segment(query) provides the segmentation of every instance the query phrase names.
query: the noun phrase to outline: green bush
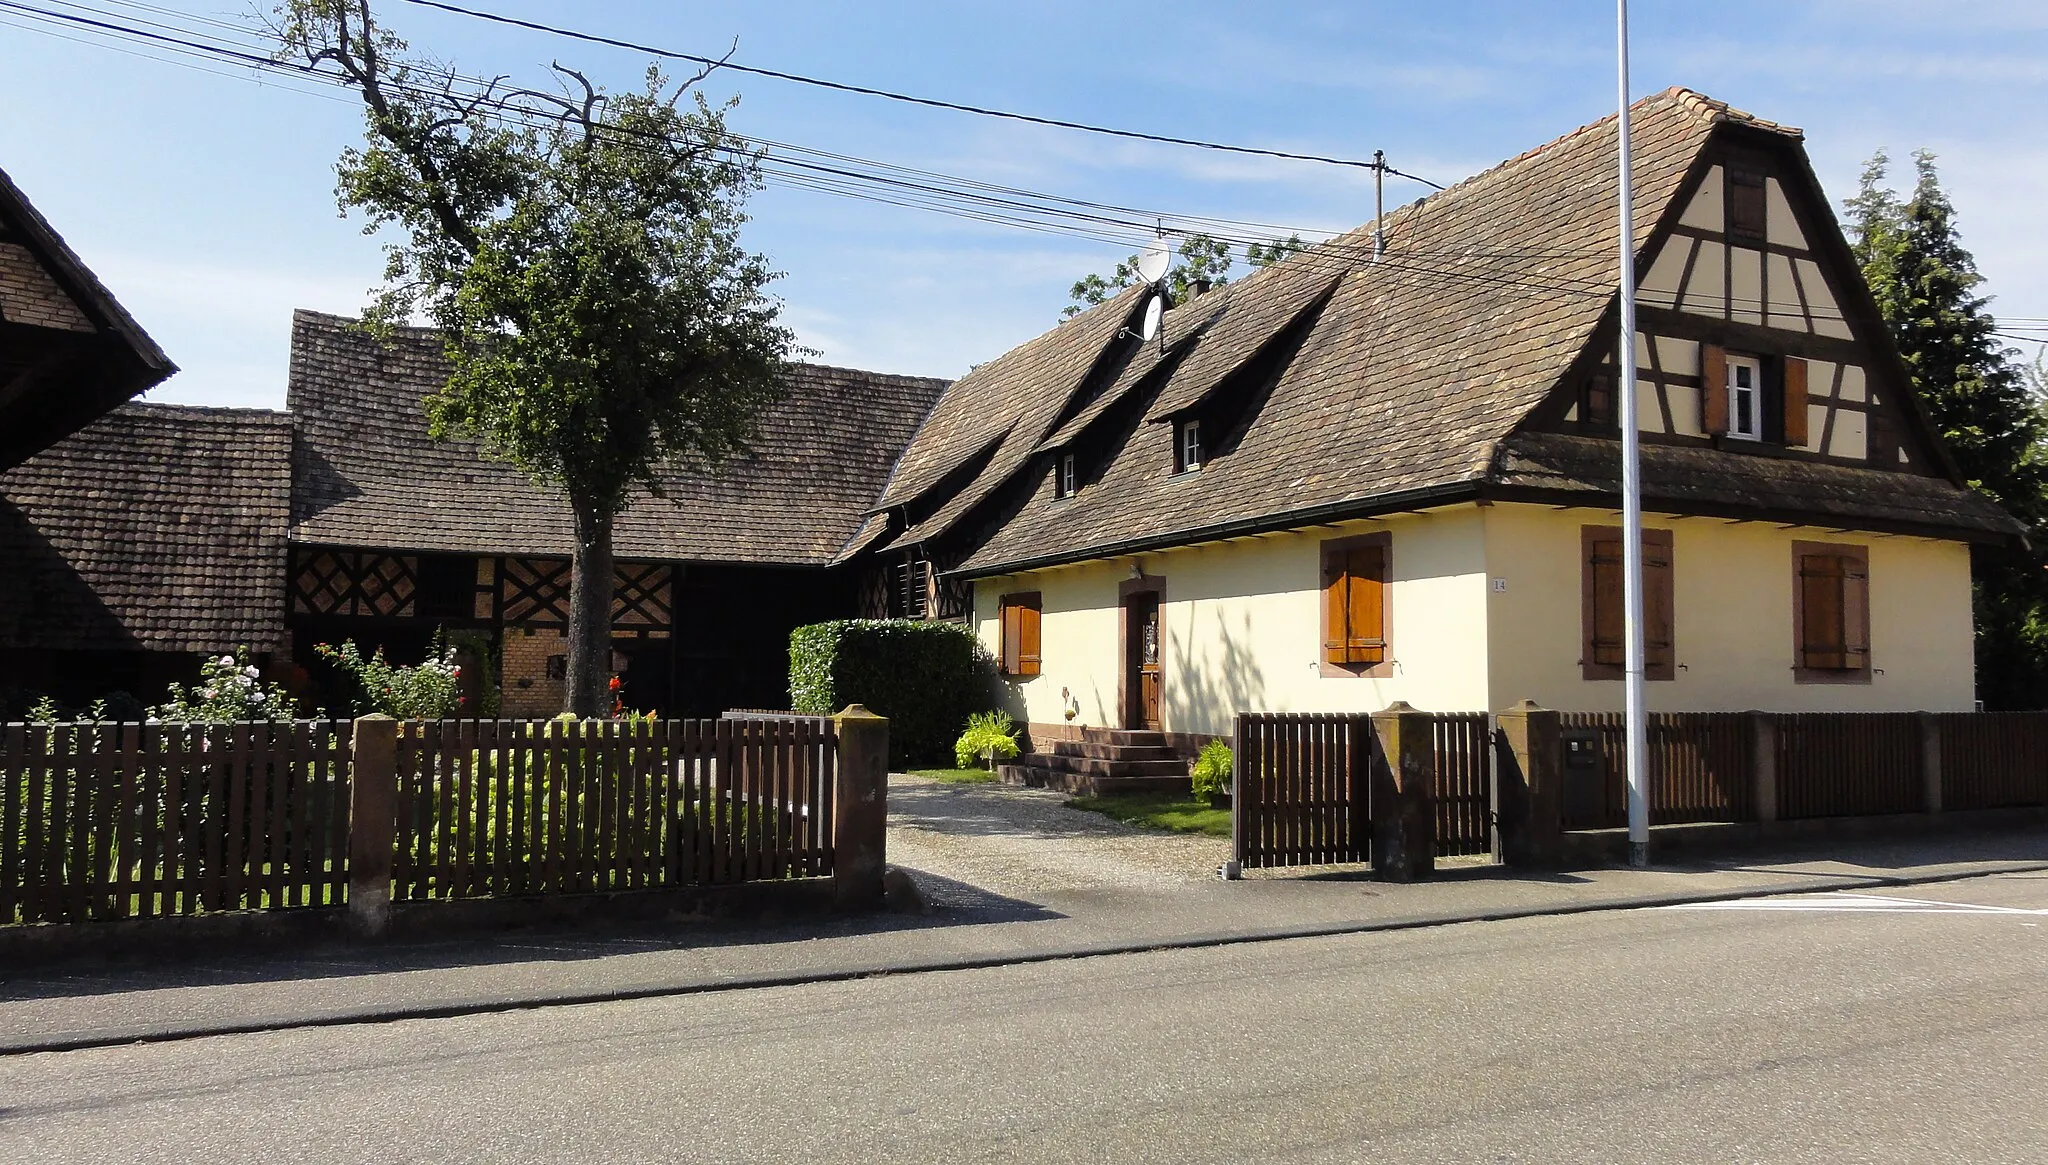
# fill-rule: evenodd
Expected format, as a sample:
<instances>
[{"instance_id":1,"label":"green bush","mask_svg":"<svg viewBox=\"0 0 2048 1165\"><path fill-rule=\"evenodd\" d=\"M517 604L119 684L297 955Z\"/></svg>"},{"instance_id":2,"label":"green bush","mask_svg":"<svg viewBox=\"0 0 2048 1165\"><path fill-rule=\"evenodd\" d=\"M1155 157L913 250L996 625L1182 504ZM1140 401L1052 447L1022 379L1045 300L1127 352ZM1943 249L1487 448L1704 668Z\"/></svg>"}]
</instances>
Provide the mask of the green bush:
<instances>
[{"instance_id":1,"label":"green bush","mask_svg":"<svg viewBox=\"0 0 2048 1165\"><path fill-rule=\"evenodd\" d=\"M951 746L960 728L973 714L996 709L1000 687L995 662L970 629L956 624L907 620L840 620L798 627L791 632L790 664L792 709L801 714L828 715L856 702L889 719L891 767L936 767L952 759Z\"/></svg>"},{"instance_id":2,"label":"green bush","mask_svg":"<svg viewBox=\"0 0 2048 1165\"><path fill-rule=\"evenodd\" d=\"M1020 751L1015 735L1014 722L1008 712L990 711L969 716L966 729L953 745L957 767L965 769L984 763L991 772L996 762L1014 759Z\"/></svg>"},{"instance_id":3,"label":"green bush","mask_svg":"<svg viewBox=\"0 0 2048 1165\"><path fill-rule=\"evenodd\" d=\"M1191 769L1193 797L1196 802L1212 803L1231 793L1234 764L1234 755L1229 744L1221 740L1214 740L1204 746Z\"/></svg>"}]
</instances>

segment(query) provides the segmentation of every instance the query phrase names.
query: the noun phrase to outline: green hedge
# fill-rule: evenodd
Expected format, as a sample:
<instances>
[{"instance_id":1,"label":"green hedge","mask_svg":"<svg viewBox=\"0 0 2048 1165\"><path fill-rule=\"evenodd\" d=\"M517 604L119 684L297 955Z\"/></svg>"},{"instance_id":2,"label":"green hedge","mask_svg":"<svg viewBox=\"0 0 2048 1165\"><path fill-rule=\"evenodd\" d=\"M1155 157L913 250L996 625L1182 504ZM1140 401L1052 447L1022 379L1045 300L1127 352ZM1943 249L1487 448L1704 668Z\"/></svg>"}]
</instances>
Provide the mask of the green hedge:
<instances>
[{"instance_id":1,"label":"green hedge","mask_svg":"<svg viewBox=\"0 0 2048 1165\"><path fill-rule=\"evenodd\" d=\"M791 632L791 708L803 714L831 714L854 702L890 719L891 767L941 767L953 760L952 746L971 714L997 709L1001 688L995 662L970 629L956 624L903 620L840 620L798 627Z\"/></svg>"}]
</instances>

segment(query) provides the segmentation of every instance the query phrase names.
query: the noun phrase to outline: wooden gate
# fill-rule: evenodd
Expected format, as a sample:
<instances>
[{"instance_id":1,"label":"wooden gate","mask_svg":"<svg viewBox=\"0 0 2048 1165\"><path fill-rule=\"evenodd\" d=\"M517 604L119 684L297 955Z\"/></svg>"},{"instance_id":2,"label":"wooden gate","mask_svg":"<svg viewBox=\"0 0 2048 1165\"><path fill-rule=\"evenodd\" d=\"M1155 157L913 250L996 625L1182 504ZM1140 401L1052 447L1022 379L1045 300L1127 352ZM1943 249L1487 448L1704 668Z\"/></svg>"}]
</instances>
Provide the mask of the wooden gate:
<instances>
[{"instance_id":1,"label":"wooden gate","mask_svg":"<svg viewBox=\"0 0 2048 1165\"><path fill-rule=\"evenodd\" d=\"M1244 869L1370 861L1372 772L1380 751L1369 715L1242 713L1237 717L1232 849Z\"/></svg>"}]
</instances>

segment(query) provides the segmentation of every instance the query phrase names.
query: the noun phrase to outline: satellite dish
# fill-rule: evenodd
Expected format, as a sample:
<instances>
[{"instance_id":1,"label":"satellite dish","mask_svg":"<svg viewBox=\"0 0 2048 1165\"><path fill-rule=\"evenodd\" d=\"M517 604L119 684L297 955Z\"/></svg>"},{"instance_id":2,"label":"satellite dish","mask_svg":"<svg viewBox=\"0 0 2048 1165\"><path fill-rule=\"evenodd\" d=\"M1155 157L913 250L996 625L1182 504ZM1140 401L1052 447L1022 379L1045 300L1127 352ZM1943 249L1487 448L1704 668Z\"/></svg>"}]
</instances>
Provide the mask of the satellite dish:
<instances>
[{"instance_id":1,"label":"satellite dish","mask_svg":"<svg viewBox=\"0 0 2048 1165\"><path fill-rule=\"evenodd\" d=\"M1144 310L1140 332L1141 341L1149 342L1159 334L1164 308L1164 295L1154 293L1149 299Z\"/></svg>"},{"instance_id":2,"label":"satellite dish","mask_svg":"<svg viewBox=\"0 0 2048 1165\"><path fill-rule=\"evenodd\" d=\"M1145 284L1157 284L1166 276L1169 267L1171 255L1166 240L1162 238L1157 238L1147 245L1137 258L1137 271L1140 278Z\"/></svg>"}]
</instances>

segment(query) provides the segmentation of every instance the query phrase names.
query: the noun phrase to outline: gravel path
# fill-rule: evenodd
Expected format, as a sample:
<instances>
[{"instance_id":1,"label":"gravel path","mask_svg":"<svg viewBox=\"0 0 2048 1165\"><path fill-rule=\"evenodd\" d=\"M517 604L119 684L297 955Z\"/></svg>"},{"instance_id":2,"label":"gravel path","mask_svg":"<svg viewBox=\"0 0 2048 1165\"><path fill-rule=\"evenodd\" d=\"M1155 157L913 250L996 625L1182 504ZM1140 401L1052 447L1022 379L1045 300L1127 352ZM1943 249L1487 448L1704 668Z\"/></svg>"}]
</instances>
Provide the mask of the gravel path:
<instances>
[{"instance_id":1,"label":"gravel path","mask_svg":"<svg viewBox=\"0 0 2048 1165\"><path fill-rule=\"evenodd\" d=\"M945 905L955 896L949 882L1012 898L1038 898L1052 892L1097 889L1166 888L1215 878L1216 867L1228 856L1228 842L1221 838L1138 829L1097 814L1064 807L1065 794L1000 785L957 785L896 773L890 777L889 857L891 864L911 870L934 905Z\"/></svg>"}]
</instances>

